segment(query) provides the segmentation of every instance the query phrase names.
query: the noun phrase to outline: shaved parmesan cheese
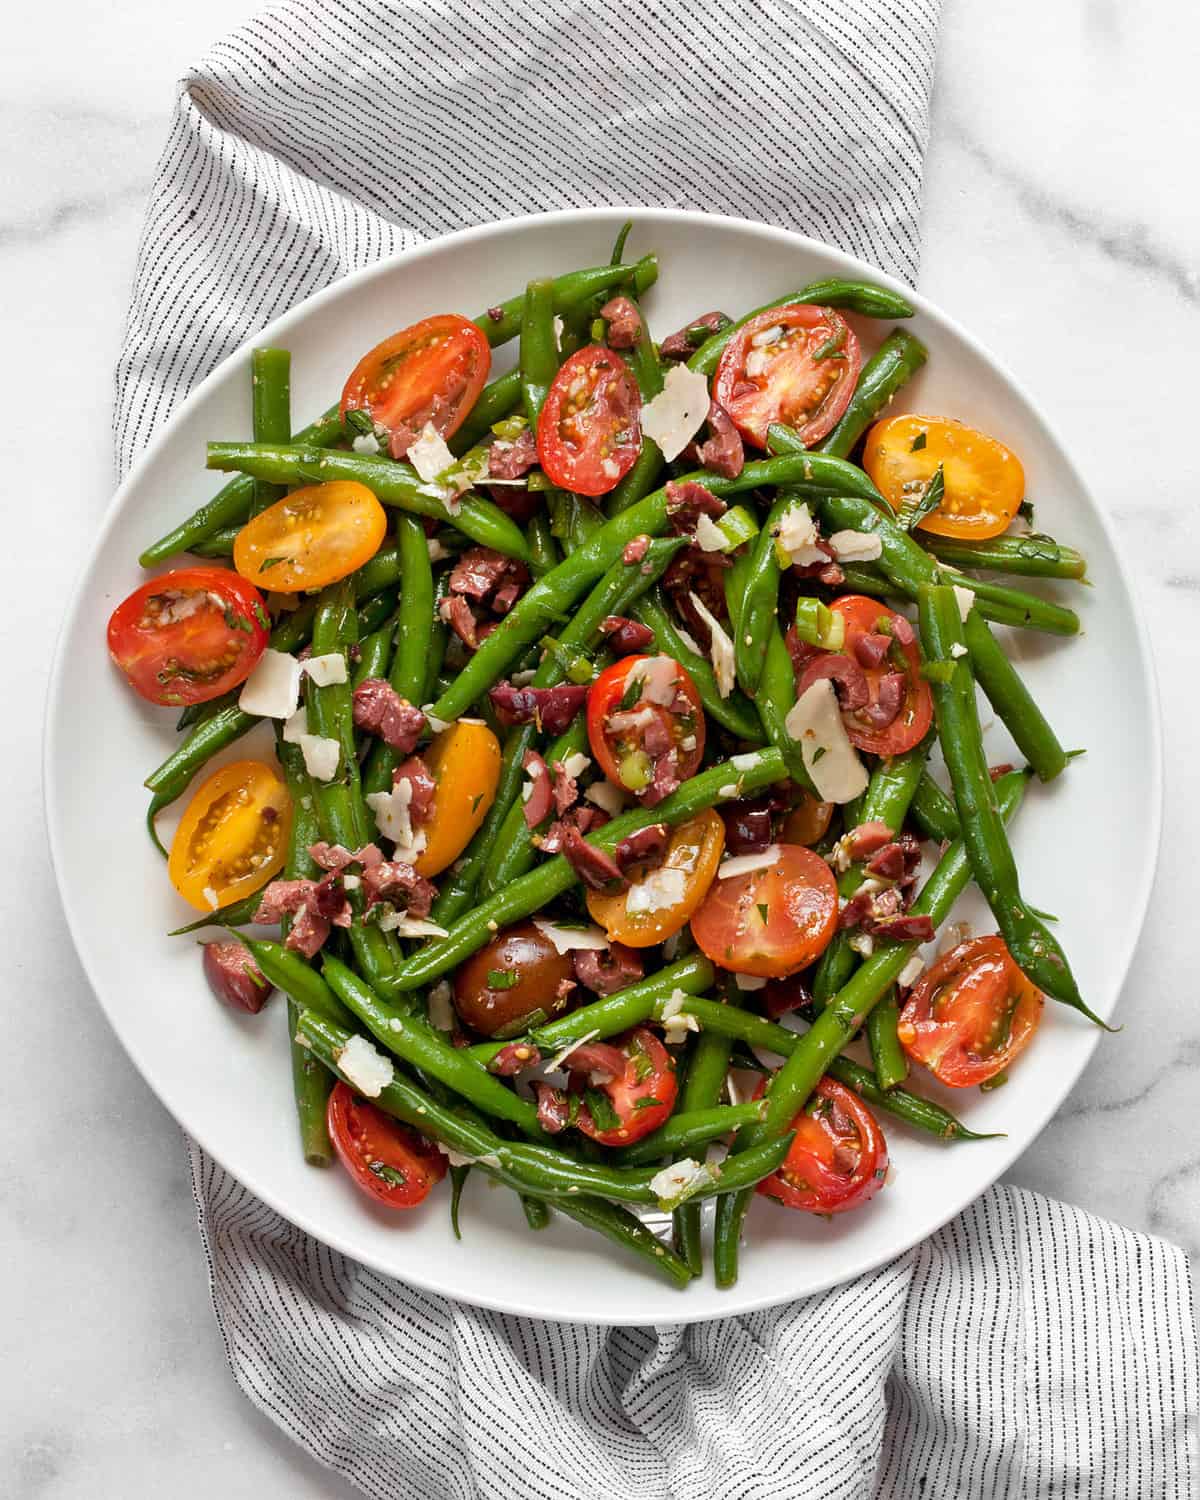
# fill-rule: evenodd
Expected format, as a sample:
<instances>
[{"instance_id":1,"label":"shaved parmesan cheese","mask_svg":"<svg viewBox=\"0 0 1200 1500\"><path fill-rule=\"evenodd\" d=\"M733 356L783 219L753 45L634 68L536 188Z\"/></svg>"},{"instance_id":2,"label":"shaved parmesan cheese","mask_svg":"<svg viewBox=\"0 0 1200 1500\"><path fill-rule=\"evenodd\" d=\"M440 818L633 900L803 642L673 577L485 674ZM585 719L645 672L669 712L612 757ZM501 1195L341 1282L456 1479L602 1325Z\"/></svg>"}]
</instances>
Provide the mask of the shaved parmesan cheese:
<instances>
[{"instance_id":1,"label":"shaved parmesan cheese","mask_svg":"<svg viewBox=\"0 0 1200 1500\"><path fill-rule=\"evenodd\" d=\"M880 557L882 552L882 540L877 532L869 532L865 533L853 530L844 530L833 533L827 540L838 561L871 561Z\"/></svg>"},{"instance_id":2,"label":"shaved parmesan cheese","mask_svg":"<svg viewBox=\"0 0 1200 1500\"><path fill-rule=\"evenodd\" d=\"M478 1159L459 1152L441 1142L435 1142L439 1150L445 1157L448 1165L452 1168L474 1165Z\"/></svg>"},{"instance_id":3,"label":"shaved parmesan cheese","mask_svg":"<svg viewBox=\"0 0 1200 1500\"><path fill-rule=\"evenodd\" d=\"M669 462L677 457L701 428L708 414L710 399L707 377L678 363L667 372L662 391L643 407L641 415L642 432L658 445L665 459Z\"/></svg>"},{"instance_id":4,"label":"shaved parmesan cheese","mask_svg":"<svg viewBox=\"0 0 1200 1500\"><path fill-rule=\"evenodd\" d=\"M610 946L607 937L599 927L587 926L572 928L556 924L546 919L534 918L534 925L553 945L560 955L572 950L604 951Z\"/></svg>"},{"instance_id":5,"label":"shaved parmesan cheese","mask_svg":"<svg viewBox=\"0 0 1200 1500\"><path fill-rule=\"evenodd\" d=\"M762 348L770 345L780 340L784 332L783 325L775 324L759 331L750 338L750 345L754 348Z\"/></svg>"},{"instance_id":6,"label":"shaved parmesan cheese","mask_svg":"<svg viewBox=\"0 0 1200 1500\"><path fill-rule=\"evenodd\" d=\"M318 781L325 782L331 781L337 775L341 754L340 742L331 738L304 734L297 740L308 774Z\"/></svg>"},{"instance_id":7,"label":"shaved parmesan cheese","mask_svg":"<svg viewBox=\"0 0 1200 1500\"><path fill-rule=\"evenodd\" d=\"M378 920L379 929L386 932L395 932L398 936L411 938L430 937L442 938L448 936L448 930L431 920L412 918L401 912L391 911L382 913Z\"/></svg>"},{"instance_id":8,"label":"shaved parmesan cheese","mask_svg":"<svg viewBox=\"0 0 1200 1500\"><path fill-rule=\"evenodd\" d=\"M683 1042L689 1032L698 1033L701 1029L699 1020L693 1015L689 1013L679 1013L663 1023L664 1041L670 1044L677 1044Z\"/></svg>"},{"instance_id":9,"label":"shaved parmesan cheese","mask_svg":"<svg viewBox=\"0 0 1200 1500\"><path fill-rule=\"evenodd\" d=\"M427 538L427 551L430 562L438 562L449 556L449 554L443 544L435 538Z\"/></svg>"},{"instance_id":10,"label":"shaved parmesan cheese","mask_svg":"<svg viewBox=\"0 0 1200 1500\"><path fill-rule=\"evenodd\" d=\"M765 350L760 348L751 350L747 355L744 366L745 375L752 380L765 374L769 360Z\"/></svg>"},{"instance_id":11,"label":"shaved parmesan cheese","mask_svg":"<svg viewBox=\"0 0 1200 1500\"><path fill-rule=\"evenodd\" d=\"M720 551L729 545L729 539L712 518L702 513L697 520L695 531L696 540L702 551L709 552Z\"/></svg>"},{"instance_id":12,"label":"shaved parmesan cheese","mask_svg":"<svg viewBox=\"0 0 1200 1500\"><path fill-rule=\"evenodd\" d=\"M870 934L859 931L852 934L848 940L848 945L861 956L865 958L870 957L874 951L874 939Z\"/></svg>"},{"instance_id":13,"label":"shaved parmesan cheese","mask_svg":"<svg viewBox=\"0 0 1200 1500\"><path fill-rule=\"evenodd\" d=\"M584 791L584 798L615 817L624 810L626 803L625 794L618 787L607 781L598 781Z\"/></svg>"},{"instance_id":14,"label":"shaved parmesan cheese","mask_svg":"<svg viewBox=\"0 0 1200 1500\"><path fill-rule=\"evenodd\" d=\"M638 674L642 679L642 697L649 703L669 707L674 701L679 680L678 664L670 656L656 655L646 659L638 665Z\"/></svg>"},{"instance_id":15,"label":"shaved parmesan cheese","mask_svg":"<svg viewBox=\"0 0 1200 1500\"><path fill-rule=\"evenodd\" d=\"M597 1038L600 1034L599 1028L596 1028L568 1044L544 1064L543 1071L548 1074L559 1070L564 1062L579 1048Z\"/></svg>"},{"instance_id":16,"label":"shaved parmesan cheese","mask_svg":"<svg viewBox=\"0 0 1200 1500\"><path fill-rule=\"evenodd\" d=\"M676 988L662 1005L659 1018L663 1023L670 1020L681 1012L689 997L682 989Z\"/></svg>"},{"instance_id":17,"label":"shaved parmesan cheese","mask_svg":"<svg viewBox=\"0 0 1200 1500\"><path fill-rule=\"evenodd\" d=\"M967 587L955 584L952 589L958 605L961 621L965 624L976 597L974 591Z\"/></svg>"},{"instance_id":18,"label":"shaved parmesan cheese","mask_svg":"<svg viewBox=\"0 0 1200 1500\"><path fill-rule=\"evenodd\" d=\"M681 626L676 625L676 633L680 641L690 650L698 656L703 657L703 652L701 646L689 632Z\"/></svg>"},{"instance_id":19,"label":"shaved parmesan cheese","mask_svg":"<svg viewBox=\"0 0 1200 1500\"><path fill-rule=\"evenodd\" d=\"M431 731L435 734L439 734L449 727L452 721L444 721L434 716L431 712L433 704L421 705L421 710L425 715Z\"/></svg>"},{"instance_id":20,"label":"shaved parmesan cheese","mask_svg":"<svg viewBox=\"0 0 1200 1500\"><path fill-rule=\"evenodd\" d=\"M800 747L803 761L820 799L841 804L851 801L865 790L869 779L865 767L848 738L832 682L821 678L809 687L790 711L785 720L785 730Z\"/></svg>"},{"instance_id":21,"label":"shaved parmesan cheese","mask_svg":"<svg viewBox=\"0 0 1200 1500\"><path fill-rule=\"evenodd\" d=\"M312 657L301 664L303 670L317 687L346 683L348 679L347 661L342 653L335 652Z\"/></svg>"},{"instance_id":22,"label":"shaved parmesan cheese","mask_svg":"<svg viewBox=\"0 0 1200 1500\"><path fill-rule=\"evenodd\" d=\"M380 451L380 444L378 438L372 433L360 433L353 438L352 449L355 453L366 455L377 455Z\"/></svg>"},{"instance_id":23,"label":"shaved parmesan cheese","mask_svg":"<svg viewBox=\"0 0 1200 1500\"><path fill-rule=\"evenodd\" d=\"M392 1083L394 1075L393 1063L361 1035L354 1035L336 1056L336 1063L340 1071L355 1089L367 1098L377 1098L385 1087Z\"/></svg>"},{"instance_id":24,"label":"shaved parmesan cheese","mask_svg":"<svg viewBox=\"0 0 1200 1500\"><path fill-rule=\"evenodd\" d=\"M965 644L958 642L952 642L950 649L950 654L952 658L958 659L964 657L968 654L968 649Z\"/></svg>"},{"instance_id":25,"label":"shaved parmesan cheese","mask_svg":"<svg viewBox=\"0 0 1200 1500\"><path fill-rule=\"evenodd\" d=\"M748 772L756 768L759 762L759 758L757 752L746 752L733 755L730 759L731 765L740 772Z\"/></svg>"},{"instance_id":26,"label":"shaved parmesan cheese","mask_svg":"<svg viewBox=\"0 0 1200 1500\"><path fill-rule=\"evenodd\" d=\"M717 869L717 879L727 879L773 866L778 863L781 856L781 846L775 844L762 851L733 857L723 862Z\"/></svg>"},{"instance_id":27,"label":"shaved parmesan cheese","mask_svg":"<svg viewBox=\"0 0 1200 1500\"><path fill-rule=\"evenodd\" d=\"M407 458L421 479L428 484L435 481L443 472L454 465L455 460L442 437L436 430L431 422L427 422L416 441L408 448Z\"/></svg>"},{"instance_id":28,"label":"shaved parmesan cheese","mask_svg":"<svg viewBox=\"0 0 1200 1500\"><path fill-rule=\"evenodd\" d=\"M766 977L737 973L734 976L737 988L742 991L751 992L760 990L766 986L767 982Z\"/></svg>"},{"instance_id":29,"label":"shaved parmesan cheese","mask_svg":"<svg viewBox=\"0 0 1200 1500\"><path fill-rule=\"evenodd\" d=\"M347 874L341 876L343 888L347 891L358 890L361 886L361 877L357 875Z\"/></svg>"},{"instance_id":30,"label":"shaved parmesan cheese","mask_svg":"<svg viewBox=\"0 0 1200 1500\"><path fill-rule=\"evenodd\" d=\"M687 885L687 876L684 870L666 866L662 866L646 875L642 880L631 885L626 894L626 911L628 915L651 912L675 906L683 900Z\"/></svg>"},{"instance_id":31,"label":"shaved parmesan cheese","mask_svg":"<svg viewBox=\"0 0 1200 1500\"><path fill-rule=\"evenodd\" d=\"M455 1014L451 1002L451 987L444 979L432 987L428 995L428 1012L430 1023L437 1029L443 1031L453 1031L455 1022Z\"/></svg>"},{"instance_id":32,"label":"shaved parmesan cheese","mask_svg":"<svg viewBox=\"0 0 1200 1500\"><path fill-rule=\"evenodd\" d=\"M669 1211L699 1191L713 1184L715 1180L713 1169L690 1158L686 1158L661 1169L650 1181L649 1186L658 1199L660 1211Z\"/></svg>"},{"instance_id":33,"label":"shaved parmesan cheese","mask_svg":"<svg viewBox=\"0 0 1200 1500\"><path fill-rule=\"evenodd\" d=\"M243 685L238 701L239 708L245 713L259 717L287 720L296 712L300 692L301 664L292 654L267 648L263 653Z\"/></svg>"},{"instance_id":34,"label":"shaved parmesan cheese","mask_svg":"<svg viewBox=\"0 0 1200 1500\"><path fill-rule=\"evenodd\" d=\"M907 988L913 986L924 972L925 965L919 956L914 955L906 964L897 977L897 983Z\"/></svg>"},{"instance_id":35,"label":"shaved parmesan cheese","mask_svg":"<svg viewBox=\"0 0 1200 1500\"><path fill-rule=\"evenodd\" d=\"M561 316L555 315L553 319L552 325L557 349L561 352L562 346L562 337L564 330L564 322Z\"/></svg>"},{"instance_id":36,"label":"shaved parmesan cheese","mask_svg":"<svg viewBox=\"0 0 1200 1500\"><path fill-rule=\"evenodd\" d=\"M376 827L395 844L395 859L412 864L428 844L424 830L414 830L411 818L412 782L406 778L397 782L390 792L369 793L365 799L375 816Z\"/></svg>"},{"instance_id":37,"label":"shaved parmesan cheese","mask_svg":"<svg viewBox=\"0 0 1200 1500\"><path fill-rule=\"evenodd\" d=\"M711 649L710 654L719 693L722 698L728 697L733 689L735 678L735 659L732 641L721 625L695 593L690 591L689 597L701 618L708 627L711 635Z\"/></svg>"},{"instance_id":38,"label":"shaved parmesan cheese","mask_svg":"<svg viewBox=\"0 0 1200 1500\"><path fill-rule=\"evenodd\" d=\"M781 518L776 531L777 548L784 553L791 564L802 567L829 561L826 553L816 546L819 534L806 503L799 503L790 507Z\"/></svg>"},{"instance_id":39,"label":"shaved parmesan cheese","mask_svg":"<svg viewBox=\"0 0 1200 1500\"><path fill-rule=\"evenodd\" d=\"M562 763L563 772L570 778L575 779L584 773L592 763L590 758L581 752L576 752L569 756Z\"/></svg>"},{"instance_id":40,"label":"shaved parmesan cheese","mask_svg":"<svg viewBox=\"0 0 1200 1500\"><path fill-rule=\"evenodd\" d=\"M218 910L220 903L218 892L211 886L205 886L202 892L203 897L212 910Z\"/></svg>"}]
</instances>

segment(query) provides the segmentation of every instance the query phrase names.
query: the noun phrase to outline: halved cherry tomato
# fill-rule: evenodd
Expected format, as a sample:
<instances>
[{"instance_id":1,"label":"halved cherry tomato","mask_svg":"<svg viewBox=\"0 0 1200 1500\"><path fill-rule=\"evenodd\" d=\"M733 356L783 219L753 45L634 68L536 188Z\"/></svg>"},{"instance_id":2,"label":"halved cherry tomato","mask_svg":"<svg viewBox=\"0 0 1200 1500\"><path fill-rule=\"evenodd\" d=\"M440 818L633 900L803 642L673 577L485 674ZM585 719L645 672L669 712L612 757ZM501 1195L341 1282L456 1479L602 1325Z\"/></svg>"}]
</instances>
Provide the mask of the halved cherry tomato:
<instances>
[{"instance_id":1,"label":"halved cherry tomato","mask_svg":"<svg viewBox=\"0 0 1200 1500\"><path fill-rule=\"evenodd\" d=\"M365 485L352 481L335 481L297 489L250 520L238 533L234 541L234 562L239 574L266 589L287 593L322 588L347 576L374 556L386 535L387 517L381 503Z\"/></svg>"},{"instance_id":2,"label":"halved cherry tomato","mask_svg":"<svg viewBox=\"0 0 1200 1500\"><path fill-rule=\"evenodd\" d=\"M862 463L879 490L897 512L910 497L919 498L940 464L943 470L944 494L939 506L920 522L919 529L944 536L973 540L991 538L1007 530L1024 496L1025 480L1022 465L1014 453L997 440L954 419L903 414L880 421L869 430Z\"/></svg>"},{"instance_id":3,"label":"halved cherry tomato","mask_svg":"<svg viewBox=\"0 0 1200 1500\"><path fill-rule=\"evenodd\" d=\"M490 372L491 352L487 339L475 324L455 313L430 317L392 335L363 356L346 382L340 405L343 420L349 410L367 410L376 424L393 435L392 454L401 457L429 422L442 437L449 437L458 429L474 405Z\"/></svg>"},{"instance_id":4,"label":"halved cherry tomato","mask_svg":"<svg viewBox=\"0 0 1200 1500\"><path fill-rule=\"evenodd\" d=\"M624 1076L601 1086L620 1122L606 1129L598 1128L586 1108L581 1109L578 1124L580 1130L602 1145L621 1146L630 1144L658 1128L671 1114L678 1093L674 1060L656 1034L643 1026L635 1029L621 1047L627 1058Z\"/></svg>"},{"instance_id":5,"label":"halved cherry tomato","mask_svg":"<svg viewBox=\"0 0 1200 1500\"><path fill-rule=\"evenodd\" d=\"M889 1165L885 1137L871 1111L855 1093L827 1076L820 1079L808 1104L791 1123L796 1136L781 1168L757 1184L756 1191L786 1207L828 1216L862 1206L883 1187ZM760 1098L766 1086L763 1082L755 1095Z\"/></svg>"},{"instance_id":6,"label":"halved cherry tomato","mask_svg":"<svg viewBox=\"0 0 1200 1500\"><path fill-rule=\"evenodd\" d=\"M825 861L806 847L782 844L777 862L742 875L715 879L705 900L691 920L691 931L699 947L714 964L729 971L769 978L785 977L809 965L825 950L837 927L838 896L835 878Z\"/></svg>"},{"instance_id":7,"label":"halved cherry tomato","mask_svg":"<svg viewBox=\"0 0 1200 1500\"><path fill-rule=\"evenodd\" d=\"M628 656L603 671L588 692L587 723L590 748L609 782L642 797L655 786L655 764L673 753L676 782L688 779L700 764L705 742L706 728L702 700L687 670L669 656Z\"/></svg>"},{"instance_id":8,"label":"halved cherry tomato","mask_svg":"<svg viewBox=\"0 0 1200 1500\"><path fill-rule=\"evenodd\" d=\"M780 829L782 842L811 846L819 842L825 835L831 823L835 804L818 799L812 792L802 788L795 806L790 809L785 816Z\"/></svg>"},{"instance_id":9,"label":"halved cherry tomato","mask_svg":"<svg viewBox=\"0 0 1200 1500\"><path fill-rule=\"evenodd\" d=\"M721 817L709 808L671 830L667 852L658 869L648 872L649 890L669 898L647 910L639 909L644 894L638 871L630 871L631 888L615 894L586 891L586 900L590 916L605 930L611 940L636 948L655 945L683 928L704 899L714 879L725 844L725 826ZM676 873L659 875L659 870Z\"/></svg>"},{"instance_id":10,"label":"halved cherry tomato","mask_svg":"<svg viewBox=\"0 0 1200 1500\"><path fill-rule=\"evenodd\" d=\"M106 632L109 654L139 696L158 704L181 705L210 701L244 681L267 646L269 622L260 593L235 573L223 568L202 567L170 571L144 584L121 603L111 615Z\"/></svg>"},{"instance_id":11,"label":"halved cherry tomato","mask_svg":"<svg viewBox=\"0 0 1200 1500\"><path fill-rule=\"evenodd\" d=\"M540 464L553 484L594 498L613 490L635 462L641 449L640 396L633 374L620 356L605 348L588 345L565 360L548 392L538 423L537 444Z\"/></svg>"},{"instance_id":12,"label":"halved cherry tomato","mask_svg":"<svg viewBox=\"0 0 1200 1500\"><path fill-rule=\"evenodd\" d=\"M714 381L714 397L727 411L746 441L765 449L769 425L782 422L795 430L808 447L827 435L845 411L859 376L862 360L858 339L843 317L833 308L801 304L767 310L749 321L729 342L719 362Z\"/></svg>"},{"instance_id":13,"label":"halved cherry tomato","mask_svg":"<svg viewBox=\"0 0 1200 1500\"><path fill-rule=\"evenodd\" d=\"M904 699L895 718L884 727L874 727L861 711L843 711L843 718L849 739L858 750L889 757L903 753L917 745L927 733L932 721L932 697L929 685L920 674L921 659L918 644L901 645L894 635L898 628L912 634L906 619L896 626L897 615L884 604L865 596L847 595L833 600L830 606L845 622L844 654L857 661L854 642L866 635L892 635L893 639L887 655L877 667L863 666L873 705L878 701L880 685L885 677L900 670L901 662L907 679Z\"/></svg>"},{"instance_id":14,"label":"halved cherry tomato","mask_svg":"<svg viewBox=\"0 0 1200 1500\"><path fill-rule=\"evenodd\" d=\"M457 859L480 826L494 800L500 775L501 749L498 740L486 724L478 720L460 720L438 734L422 757L436 785L432 818L421 827L426 836L426 846L413 865L418 874L432 878Z\"/></svg>"},{"instance_id":15,"label":"halved cherry tomato","mask_svg":"<svg viewBox=\"0 0 1200 1500\"><path fill-rule=\"evenodd\" d=\"M485 1036L504 1038L517 1035L570 1009L575 1001L574 969L570 957L563 953L529 920L503 930L456 969L454 977L454 1007L462 1022Z\"/></svg>"},{"instance_id":16,"label":"halved cherry tomato","mask_svg":"<svg viewBox=\"0 0 1200 1500\"><path fill-rule=\"evenodd\" d=\"M902 1010L897 1029L901 1043L910 1057L931 1070L942 1083L957 1089L981 1083L1003 1071L1029 1043L1041 1019L1044 1002L1042 994L1014 963L1002 938L993 934L961 943L939 959L919 978Z\"/></svg>"},{"instance_id":17,"label":"halved cherry tomato","mask_svg":"<svg viewBox=\"0 0 1200 1500\"><path fill-rule=\"evenodd\" d=\"M447 1174L447 1157L418 1132L401 1123L356 1094L340 1079L329 1096L327 1119L330 1141L355 1184L382 1207L399 1210L416 1206L426 1198L434 1185Z\"/></svg>"},{"instance_id":18,"label":"halved cherry tomato","mask_svg":"<svg viewBox=\"0 0 1200 1500\"><path fill-rule=\"evenodd\" d=\"M176 830L168 861L168 876L180 895L198 911L209 912L243 898L267 884L282 866L286 855L293 810L285 782L271 766L251 759L234 762L210 776L193 795Z\"/></svg>"}]
</instances>

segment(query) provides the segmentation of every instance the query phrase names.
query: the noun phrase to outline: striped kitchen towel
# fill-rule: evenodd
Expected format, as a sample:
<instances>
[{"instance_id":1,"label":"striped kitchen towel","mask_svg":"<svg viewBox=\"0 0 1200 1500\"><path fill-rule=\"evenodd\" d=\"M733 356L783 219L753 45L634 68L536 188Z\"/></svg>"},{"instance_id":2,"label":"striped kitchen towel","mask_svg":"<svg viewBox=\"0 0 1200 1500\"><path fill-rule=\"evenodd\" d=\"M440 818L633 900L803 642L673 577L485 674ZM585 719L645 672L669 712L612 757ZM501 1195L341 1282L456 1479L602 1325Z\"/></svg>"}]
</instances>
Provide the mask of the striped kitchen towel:
<instances>
[{"instance_id":1,"label":"striped kitchen towel","mask_svg":"<svg viewBox=\"0 0 1200 1500\"><path fill-rule=\"evenodd\" d=\"M719 1322L630 1329L539 1323L445 1301L365 1269L294 1229L192 1145L193 1180L218 1317L234 1375L251 1400L313 1455L380 1500L819 1500L1075 1496L1095 1500L1185 1500L1196 1495L1197 1350L1185 1261L1178 1250L1013 1188L996 1188L928 1242L880 1271L805 1301ZM466 0L293 0L270 7L221 43L186 77L148 212L117 383L115 442L122 471L198 380L271 318L347 272L452 229L539 209L638 202L732 213L794 227L915 280L921 179L937 24L938 0L634 0L529 0L503 7Z\"/></svg>"}]
</instances>

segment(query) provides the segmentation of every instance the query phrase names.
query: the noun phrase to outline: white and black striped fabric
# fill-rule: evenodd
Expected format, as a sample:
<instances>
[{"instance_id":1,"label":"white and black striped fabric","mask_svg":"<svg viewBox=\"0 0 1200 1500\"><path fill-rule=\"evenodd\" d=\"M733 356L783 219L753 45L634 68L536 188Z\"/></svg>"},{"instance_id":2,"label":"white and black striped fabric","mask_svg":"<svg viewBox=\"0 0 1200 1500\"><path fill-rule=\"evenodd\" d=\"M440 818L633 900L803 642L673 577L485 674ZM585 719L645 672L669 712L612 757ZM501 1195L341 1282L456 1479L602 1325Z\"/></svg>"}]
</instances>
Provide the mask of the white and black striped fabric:
<instances>
[{"instance_id":1,"label":"white and black striped fabric","mask_svg":"<svg viewBox=\"0 0 1200 1500\"><path fill-rule=\"evenodd\" d=\"M1092 1500L1186 1500L1196 1494L1197 1355L1185 1260L1176 1249L1014 1189L996 1188L929 1242L880 1272L804 1302L723 1322L636 1329L538 1323L450 1303L375 1274L322 1246L274 1214L193 1145L192 1175L217 1312L234 1375L250 1399L321 1461L384 1500L828 1500L1077 1496ZM201 376L274 316L349 271L442 232L504 216L558 207L637 202L729 212L795 227L912 280L939 0L659 0L530 0L502 8L478 0L299 0L272 6L217 47L185 80L148 213L118 380L114 438L122 470Z\"/></svg>"}]
</instances>

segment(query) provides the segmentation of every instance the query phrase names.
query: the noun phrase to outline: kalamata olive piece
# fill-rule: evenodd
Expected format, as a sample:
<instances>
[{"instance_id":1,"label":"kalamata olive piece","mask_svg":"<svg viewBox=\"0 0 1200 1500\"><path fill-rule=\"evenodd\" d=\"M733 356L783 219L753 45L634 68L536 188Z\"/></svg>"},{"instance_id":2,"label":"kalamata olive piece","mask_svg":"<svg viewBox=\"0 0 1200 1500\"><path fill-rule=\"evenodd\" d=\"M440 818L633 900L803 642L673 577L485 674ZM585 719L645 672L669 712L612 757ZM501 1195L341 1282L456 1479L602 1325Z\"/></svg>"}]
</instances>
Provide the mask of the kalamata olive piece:
<instances>
[{"instance_id":1,"label":"kalamata olive piece","mask_svg":"<svg viewBox=\"0 0 1200 1500\"><path fill-rule=\"evenodd\" d=\"M210 989L216 997L233 1008L254 1014L259 1012L273 991L273 987L264 977L244 946L237 940L209 942L203 945L203 970Z\"/></svg>"},{"instance_id":2,"label":"kalamata olive piece","mask_svg":"<svg viewBox=\"0 0 1200 1500\"><path fill-rule=\"evenodd\" d=\"M483 1035L501 1039L522 1033L527 1027L564 1012L575 1002L573 967L568 955L559 955L551 941L529 921L505 929L461 966L454 979L454 1004L461 1021Z\"/></svg>"},{"instance_id":3,"label":"kalamata olive piece","mask_svg":"<svg viewBox=\"0 0 1200 1500\"><path fill-rule=\"evenodd\" d=\"M834 809L834 803L819 800L811 793L806 790L801 793L799 801L784 820L781 830L781 838L784 842L800 844L811 847L822 839L829 828Z\"/></svg>"}]
</instances>

